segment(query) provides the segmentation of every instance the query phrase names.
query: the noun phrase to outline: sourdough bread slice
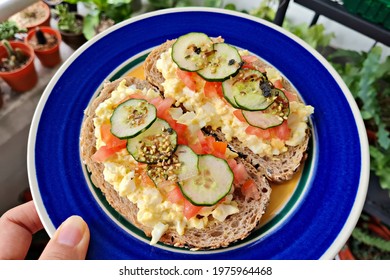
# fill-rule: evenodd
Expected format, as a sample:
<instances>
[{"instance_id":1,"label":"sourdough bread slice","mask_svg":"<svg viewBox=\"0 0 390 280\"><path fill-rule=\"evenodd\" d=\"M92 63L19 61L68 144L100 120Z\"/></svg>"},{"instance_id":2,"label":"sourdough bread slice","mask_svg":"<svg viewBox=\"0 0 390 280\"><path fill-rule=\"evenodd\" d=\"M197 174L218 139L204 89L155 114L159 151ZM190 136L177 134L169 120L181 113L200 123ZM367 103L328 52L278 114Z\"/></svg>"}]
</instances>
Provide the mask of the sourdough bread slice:
<instances>
[{"instance_id":1,"label":"sourdough bread slice","mask_svg":"<svg viewBox=\"0 0 390 280\"><path fill-rule=\"evenodd\" d=\"M196 249L213 249L221 247L225 247L234 242L245 238L258 226L261 218L265 211L270 199L271 189L267 180L264 176L258 175L258 172L246 161L238 158L238 162L242 162L246 166L248 173L255 181L260 195L257 199L249 198L245 198L241 193L238 185L235 189L234 199L238 204L239 212L229 216L223 223L216 220L211 220L206 228L202 229L191 228L186 230L184 235L178 234L174 228L169 228L167 232L161 237L160 241L167 244L179 247L186 247ZM137 221L138 207L126 198L120 196L113 186L106 182L103 175L104 164L93 161L91 158L96 151L96 141L94 131L94 123L95 111L98 105L105 100L110 97L111 93L118 85L122 79L110 83L106 83L100 94L90 105L85 111L85 118L82 125L80 144L82 160L91 174L91 178L94 185L100 189L106 198L109 204L119 213L137 227L141 229L147 236L151 236L152 228L143 225ZM153 87L149 83L132 77L126 78L127 85L135 85L140 89Z\"/></svg>"},{"instance_id":2,"label":"sourdough bread slice","mask_svg":"<svg viewBox=\"0 0 390 280\"><path fill-rule=\"evenodd\" d=\"M242 143L236 138L229 142L229 148L234 151L239 153L242 158L244 158L257 169L260 173L265 175L269 180L275 183L281 183L285 181L290 180L305 160L307 156L306 150L307 151L310 134L309 128L304 139L298 146L288 146L287 151L279 155L271 156L260 156L253 152L248 148L242 145ZM165 92L162 84L165 80L161 72L157 69L156 64L161 54L168 50L176 40L169 40L154 49L147 57L144 64L144 70L146 78L150 83L159 88L160 92ZM223 133L219 130L213 131L209 128L204 128L205 132L213 135L220 141L228 142L227 141ZM263 61L259 60L252 63L257 69L261 70L271 66ZM283 78L282 82L285 89L296 94L296 91L288 81Z\"/></svg>"}]
</instances>

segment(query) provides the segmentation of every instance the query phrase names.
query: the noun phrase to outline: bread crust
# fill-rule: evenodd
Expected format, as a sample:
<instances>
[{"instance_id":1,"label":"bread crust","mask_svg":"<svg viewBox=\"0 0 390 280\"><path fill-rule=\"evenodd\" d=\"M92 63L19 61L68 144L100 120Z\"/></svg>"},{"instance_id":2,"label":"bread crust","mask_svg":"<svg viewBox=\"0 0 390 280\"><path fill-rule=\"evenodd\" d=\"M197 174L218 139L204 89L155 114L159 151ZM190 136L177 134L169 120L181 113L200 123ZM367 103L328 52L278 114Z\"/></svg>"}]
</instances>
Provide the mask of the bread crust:
<instances>
[{"instance_id":1,"label":"bread crust","mask_svg":"<svg viewBox=\"0 0 390 280\"><path fill-rule=\"evenodd\" d=\"M246 158L248 162L252 164L260 173L265 175L267 179L274 183L281 183L290 180L298 170L307 157L307 150L310 137L310 131L308 128L304 139L298 146L288 146L287 151L279 155L269 156L259 156L246 147L236 138L229 142L229 147L234 151L239 153L241 157ZM146 59L144 65L144 71L147 81L153 85L159 88L160 92L164 93L164 89L162 85L165 79L156 66L157 61L160 57L160 55L169 49L176 40L169 40L152 50ZM206 130L209 134L213 134L218 140L228 142L223 133L219 130L213 131L207 127ZM296 91L288 81L284 79L282 81L284 88L291 92L297 93ZM264 69L271 66L260 60L253 63L259 69Z\"/></svg>"},{"instance_id":2,"label":"bread crust","mask_svg":"<svg viewBox=\"0 0 390 280\"><path fill-rule=\"evenodd\" d=\"M246 166L249 175L254 179L258 188L260 195L260 199L245 198L238 189L233 193L234 199L238 204L239 213L231 215L223 222L215 220L211 221L205 229L198 229L194 228L186 229L185 235L179 235L174 228L169 228L167 232L163 235L160 241L166 244L178 247L185 247L197 249L213 249L221 247L225 247L232 243L245 238L258 226L261 218L265 211L270 199L271 189L268 180L257 172L248 162L242 159L237 159ZM119 79L115 81L105 83L100 95L95 99L85 111L85 118L82 125L80 142L81 156L83 161L91 175L91 179L94 185L100 189L111 206L119 213L134 225L142 230L147 236L151 236L152 228L142 225L137 219L138 207L126 198L120 196L113 186L104 180L103 174L104 164L93 161L91 157L96 151L96 141L94 131L94 125L95 111L99 104L109 98L112 92L123 79ZM126 85L134 85L139 89L154 87L147 82L131 77L126 77Z\"/></svg>"}]
</instances>

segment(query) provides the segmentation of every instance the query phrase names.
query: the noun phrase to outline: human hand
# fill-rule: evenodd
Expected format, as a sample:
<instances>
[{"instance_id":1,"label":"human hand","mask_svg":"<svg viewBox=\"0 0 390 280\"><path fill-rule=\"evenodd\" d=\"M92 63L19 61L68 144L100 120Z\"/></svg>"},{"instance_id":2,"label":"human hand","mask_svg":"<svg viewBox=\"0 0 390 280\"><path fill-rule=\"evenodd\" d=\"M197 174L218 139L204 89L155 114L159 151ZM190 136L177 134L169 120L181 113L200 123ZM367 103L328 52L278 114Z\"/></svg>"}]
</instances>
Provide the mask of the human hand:
<instances>
[{"instance_id":1,"label":"human hand","mask_svg":"<svg viewBox=\"0 0 390 280\"><path fill-rule=\"evenodd\" d=\"M0 219L0 259L25 259L32 240L32 235L43 228L42 222L40 220L35 207L32 201L26 203L11 209L4 214ZM85 259L88 248L90 238L90 234L88 226L82 218L78 216L72 216L63 222L45 248L39 259L49 259L62 260L71 259L78 260Z\"/></svg>"}]
</instances>

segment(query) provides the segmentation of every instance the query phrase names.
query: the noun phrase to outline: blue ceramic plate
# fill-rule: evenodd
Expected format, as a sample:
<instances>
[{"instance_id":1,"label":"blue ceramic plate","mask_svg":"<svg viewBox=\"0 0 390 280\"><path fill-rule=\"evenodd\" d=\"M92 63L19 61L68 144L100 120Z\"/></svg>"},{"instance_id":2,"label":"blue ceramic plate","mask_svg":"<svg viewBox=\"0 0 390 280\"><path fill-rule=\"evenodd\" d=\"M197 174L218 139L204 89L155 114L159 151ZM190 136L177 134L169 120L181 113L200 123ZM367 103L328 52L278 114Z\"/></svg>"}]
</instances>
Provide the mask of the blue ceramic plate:
<instances>
[{"instance_id":1,"label":"blue ceramic plate","mask_svg":"<svg viewBox=\"0 0 390 280\"><path fill-rule=\"evenodd\" d=\"M87 258L94 259L324 259L333 258L348 238L362 209L368 184L369 170L368 146L363 123L358 109L348 89L334 70L319 54L298 38L272 24L241 13L217 9L189 8L167 10L141 15L117 25L94 38L74 53L57 72L43 94L33 119L28 146L28 171L33 197L46 230L51 236L60 223L72 214L81 215L89 224L91 232L91 242ZM191 31L204 32L211 36L222 36L227 42L258 55L278 69L295 87L306 103L314 106L315 112L311 119L312 137L309 149L309 155L300 180L291 196L270 221L243 241L224 249L204 252L193 252L164 245L150 246L146 237L110 207L102 196L89 180L88 174L80 159L79 139L84 110L100 90L104 80L113 80L138 66L153 47Z\"/></svg>"}]
</instances>

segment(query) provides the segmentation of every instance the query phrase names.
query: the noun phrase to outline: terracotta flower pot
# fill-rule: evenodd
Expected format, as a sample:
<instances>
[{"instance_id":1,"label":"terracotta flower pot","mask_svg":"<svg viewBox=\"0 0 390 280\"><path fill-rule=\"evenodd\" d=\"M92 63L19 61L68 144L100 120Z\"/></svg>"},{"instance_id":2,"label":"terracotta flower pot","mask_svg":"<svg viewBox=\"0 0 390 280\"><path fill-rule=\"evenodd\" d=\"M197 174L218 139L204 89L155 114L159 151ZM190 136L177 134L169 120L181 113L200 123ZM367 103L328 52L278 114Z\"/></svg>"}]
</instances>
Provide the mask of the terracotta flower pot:
<instances>
[{"instance_id":1,"label":"terracotta flower pot","mask_svg":"<svg viewBox=\"0 0 390 280\"><path fill-rule=\"evenodd\" d=\"M61 36L60 32L58 30L47 27L40 27L40 29L45 36L55 36L55 42L50 42L48 38L47 41L48 41L47 45L42 45L37 42L36 35L36 29L30 30L27 35L25 39L25 43L30 45L33 48L36 55L44 67L53 67L57 65L61 62L60 50Z\"/></svg>"},{"instance_id":2,"label":"terracotta flower pot","mask_svg":"<svg viewBox=\"0 0 390 280\"><path fill-rule=\"evenodd\" d=\"M47 4L42 1L37 2L31 5L25 9L17 13L10 17L10 19L16 22L20 28L26 28L28 31L33 29L38 26L50 26L51 14L50 8Z\"/></svg>"},{"instance_id":3,"label":"terracotta flower pot","mask_svg":"<svg viewBox=\"0 0 390 280\"><path fill-rule=\"evenodd\" d=\"M34 63L34 57L35 59L34 50L29 46L22 42L15 41L11 41L10 43L13 49L18 48L22 50L29 58L25 64L21 67L13 71L5 72L0 71L0 76L14 91L21 92L27 91L31 89L37 84L38 78ZM7 57L7 52L6 48L2 45L0 45L0 59Z\"/></svg>"}]
</instances>

